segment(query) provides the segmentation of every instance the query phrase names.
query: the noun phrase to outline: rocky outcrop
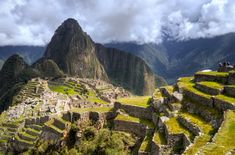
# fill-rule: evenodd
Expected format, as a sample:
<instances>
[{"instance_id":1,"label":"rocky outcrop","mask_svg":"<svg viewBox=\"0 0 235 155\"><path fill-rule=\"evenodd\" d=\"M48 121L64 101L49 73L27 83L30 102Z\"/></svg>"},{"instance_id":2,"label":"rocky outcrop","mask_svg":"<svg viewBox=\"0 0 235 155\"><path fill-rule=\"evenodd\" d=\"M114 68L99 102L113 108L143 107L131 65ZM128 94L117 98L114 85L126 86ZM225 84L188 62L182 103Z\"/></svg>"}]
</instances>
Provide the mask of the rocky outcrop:
<instances>
[{"instance_id":1,"label":"rocky outcrop","mask_svg":"<svg viewBox=\"0 0 235 155\"><path fill-rule=\"evenodd\" d=\"M37 72L39 73L41 77L63 77L64 75L64 73L62 72L54 61L49 59L42 59L40 60L32 66L36 71Z\"/></svg>"},{"instance_id":2,"label":"rocky outcrop","mask_svg":"<svg viewBox=\"0 0 235 155\"><path fill-rule=\"evenodd\" d=\"M109 77L111 81L122 86L127 89L131 90L136 94L152 94L155 87L155 77L151 70L150 69L144 61L138 57L126 52L122 51L112 48L106 48L100 44L96 44L96 48L97 48L96 52L98 57Z\"/></svg>"},{"instance_id":3,"label":"rocky outcrop","mask_svg":"<svg viewBox=\"0 0 235 155\"><path fill-rule=\"evenodd\" d=\"M86 78L103 79L107 79L107 76L95 53L95 45L91 39L82 29L76 20L72 19L68 19L63 22L61 26L58 27L55 33L47 47L45 53L44 58L48 59L52 59L60 68L65 73L72 76L77 76Z\"/></svg>"}]
</instances>

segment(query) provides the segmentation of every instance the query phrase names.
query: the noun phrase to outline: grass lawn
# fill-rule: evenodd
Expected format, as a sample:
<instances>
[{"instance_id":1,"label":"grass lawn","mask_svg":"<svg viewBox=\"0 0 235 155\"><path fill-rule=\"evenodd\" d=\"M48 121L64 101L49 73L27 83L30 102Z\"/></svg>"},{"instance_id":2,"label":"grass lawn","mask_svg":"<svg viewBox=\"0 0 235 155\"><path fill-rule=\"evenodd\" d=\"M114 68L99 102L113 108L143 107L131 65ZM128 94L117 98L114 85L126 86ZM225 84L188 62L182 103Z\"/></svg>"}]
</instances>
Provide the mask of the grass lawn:
<instances>
[{"instance_id":1,"label":"grass lawn","mask_svg":"<svg viewBox=\"0 0 235 155\"><path fill-rule=\"evenodd\" d=\"M198 82L198 84L209 87L221 90L222 89L225 87L221 84L216 82L202 81L204 82Z\"/></svg>"},{"instance_id":2,"label":"grass lawn","mask_svg":"<svg viewBox=\"0 0 235 155\"><path fill-rule=\"evenodd\" d=\"M158 131L154 133L153 141L158 144L162 145L166 145L167 143L165 136L166 135L164 135Z\"/></svg>"},{"instance_id":3,"label":"grass lawn","mask_svg":"<svg viewBox=\"0 0 235 155\"><path fill-rule=\"evenodd\" d=\"M235 133L235 112L230 110L225 113L225 117L224 121L221 126L220 130L219 130L214 138L214 141L208 144L201 149L202 154L215 155L220 155L225 154L229 151L230 151L235 148L235 139L234 141Z\"/></svg>"},{"instance_id":4,"label":"grass lawn","mask_svg":"<svg viewBox=\"0 0 235 155\"><path fill-rule=\"evenodd\" d=\"M100 99L97 97L95 92L91 90L89 92L88 99L87 100L91 102L96 102L102 104L107 104L109 103L105 101Z\"/></svg>"},{"instance_id":5,"label":"grass lawn","mask_svg":"<svg viewBox=\"0 0 235 155\"><path fill-rule=\"evenodd\" d=\"M173 117L171 118L167 121L165 123L168 129L170 135L171 134L178 134L183 133L191 139L193 136L193 134L187 129L181 125L178 121L176 117Z\"/></svg>"},{"instance_id":6,"label":"grass lawn","mask_svg":"<svg viewBox=\"0 0 235 155\"><path fill-rule=\"evenodd\" d=\"M217 76L226 77L230 74L226 72L221 72L211 71L209 72L197 72L196 75L206 75Z\"/></svg>"},{"instance_id":7,"label":"grass lawn","mask_svg":"<svg viewBox=\"0 0 235 155\"><path fill-rule=\"evenodd\" d=\"M80 93L74 91L74 89L67 87L69 86L61 85L49 85L49 88L53 91L61 93L71 95L75 95Z\"/></svg>"},{"instance_id":8,"label":"grass lawn","mask_svg":"<svg viewBox=\"0 0 235 155\"><path fill-rule=\"evenodd\" d=\"M226 96L221 94L219 95L218 95L215 97L221 100L223 100L230 103L235 105L235 98Z\"/></svg>"},{"instance_id":9,"label":"grass lawn","mask_svg":"<svg viewBox=\"0 0 235 155\"><path fill-rule=\"evenodd\" d=\"M127 115L122 115L120 114L114 119L119 120L128 121L133 122L140 123L145 125L149 127L150 128L154 128L154 126L153 122L150 121L145 119L141 119L136 117L134 117Z\"/></svg>"},{"instance_id":10,"label":"grass lawn","mask_svg":"<svg viewBox=\"0 0 235 155\"><path fill-rule=\"evenodd\" d=\"M181 116L185 118L186 119L190 120L190 121L198 126L202 131L202 135L201 135L195 139L193 145L188 148L185 152L184 154L190 155L195 154L196 154L197 151L202 147L209 141L211 137L210 132L214 130L213 129L212 125L211 125L203 120L201 118L194 114L186 113L181 113Z\"/></svg>"},{"instance_id":11,"label":"grass lawn","mask_svg":"<svg viewBox=\"0 0 235 155\"><path fill-rule=\"evenodd\" d=\"M191 92L204 97L210 99L211 97L211 95L205 93L199 90L194 87L196 85L194 83L190 85L184 85L183 88L184 89Z\"/></svg>"},{"instance_id":12,"label":"grass lawn","mask_svg":"<svg viewBox=\"0 0 235 155\"><path fill-rule=\"evenodd\" d=\"M121 98L116 101L123 103L124 104L134 105L142 107L148 107L150 105L151 97L152 96L132 96L134 97L125 98Z\"/></svg>"},{"instance_id":13,"label":"grass lawn","mask_svg":"<svg viewBox=\"0 0 235 155\"><path fill-rule=\"evenodd\" d=\"M153 135L150 134L150 132L147 132L146 136L143 141L140 148L140 151L146 152L150 152L151 150L151 144L153 136Z\"/></svg>"}]
</instances>

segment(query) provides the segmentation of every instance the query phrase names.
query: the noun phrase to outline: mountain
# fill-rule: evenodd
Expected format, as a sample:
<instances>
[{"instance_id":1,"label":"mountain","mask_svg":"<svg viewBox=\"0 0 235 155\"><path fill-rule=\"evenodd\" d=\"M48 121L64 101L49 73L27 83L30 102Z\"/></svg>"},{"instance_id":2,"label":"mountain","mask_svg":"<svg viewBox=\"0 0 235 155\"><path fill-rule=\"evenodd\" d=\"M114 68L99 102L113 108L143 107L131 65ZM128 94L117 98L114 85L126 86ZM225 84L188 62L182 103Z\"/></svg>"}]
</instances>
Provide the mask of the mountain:
<instances>
[{"instance_id":1,"label":"mountain","mask_svg":"<svg viewBox=\"0 0 235 155\"><path fill-rule=\"evenodd\" d=\"M161 44L154 44L152 43L140 45L135 43L113 43L105 44L106 47L112 47L127 51L140 57L144 59L155 73L164 77L170 83L175 82L178 77L191 75L196 71L209 68L210 69L216 69L219 62L230 61L231 63L235 63L235 44L234 46L235 38L235 33L232 33L224 35L211 38L206 38L194 39L186 41L177 41L173 40L169 41L165 41Z\"/></svg>"},{"instance_id":2,"label":"mountain","mask_svg":"<svg viewBox=\"0 0 235 155\"><path fill-rule=\"evenodd\" d=\"M0 46L0 69L1 67L1 63L6 60L11 56L15 54L17 54L24 58L24 59L28 64L32 64L33 63L37 60L42 57L45 50L45 47L43 46Z\"/></svg>"},{"instance_id":3,"label":"mountain","mask_svg":"<svg viewBox=\"0 0 235 155\"><path fill-rule=\"evenodd\" d=\"M155 83L155 77L150 68L146 65L144 61L138 57L132 55L132 54L125 52L112 48L106 48L102 45L100 44L96 44L97 50L97 55L105 70L107 74L113 83L121 85L125 88L129 89L130 90L136 90L135 92L138 94L151 94L153 89L154 91L155 85L152 84Z\"/></svg>"},{"instance_id":4,"label":"mountain","mask_svg":"<svg viewBox=\"0 0 235 155\"><path fill-rule=\"evenodd\" d=\"M44 58L48 59L52 59L64 72L72 76L76 76L89 78L100 79L107 79L107 76L103 68L95 54L95 45L91 39L82 29L76 20L72 19L68 19L63 22L61 26L59 26L47 47L44 56Z\"/></svg>"},{"instance_id":5,"label":"mountain","mask_svg":"<svg viewBox=\"0 0 235 155\"><path fill-rule=\"evenodd\" d=\"M11 103L11 99L17 91L19 91L21 84L16 85L14 84L18 83L18 78L21 73L28 67L28 65L23 59L23 58L17 55L12 55L11 57L7 59L2 68L0 71L0 104L1 102L0 111L1 111L10 105L8 104Z\"/></svg>"},{"instance_id":6,"label":"mountain","mask_svg":"<svg viewBox=\"0 0 235 155\"><path fill-rule=\"evenodd\" d=\"M149 94L153 92L155 85L155 76L145 62L141 59L134 55L116 49L103 47L102 45L95 44L91 38L82 29L76 20L72 19L67 19L59 26L47 47L44 55L42 59L50 59L54 61L59 67L63 72L71 76L76 76L84 78L102 79L124 87L136 94Z\"/></svg>"}]
</instances>

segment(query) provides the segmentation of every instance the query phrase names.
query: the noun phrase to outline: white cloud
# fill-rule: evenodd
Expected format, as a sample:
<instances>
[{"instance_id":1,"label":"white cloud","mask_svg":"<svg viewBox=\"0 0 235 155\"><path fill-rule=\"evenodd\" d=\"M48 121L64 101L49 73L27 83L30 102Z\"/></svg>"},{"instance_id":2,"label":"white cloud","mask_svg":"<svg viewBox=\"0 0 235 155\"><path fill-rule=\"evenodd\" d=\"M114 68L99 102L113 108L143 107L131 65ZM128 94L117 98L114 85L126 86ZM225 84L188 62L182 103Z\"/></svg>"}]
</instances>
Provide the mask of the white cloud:
<instances>
[{"instance_id":1,"label":"white cloud","mask_svg":"<svg viewBox=\"0 0 235 155\"><path fill-rule=\"evenodd\" d=\"M225 34L231 32L235 32L235 1L231 0L171 0L94 0L39 0L2 0L0 3L0 45L44 45L49 42L56 28L67 18L71 17L77 19L85 31L87 31L96 42L125 41L135 41L140 43L149 42L161 42L163 37L169 37L173 39L184 40L193 38L208 37Z\"/></svg>"}]
</instances>

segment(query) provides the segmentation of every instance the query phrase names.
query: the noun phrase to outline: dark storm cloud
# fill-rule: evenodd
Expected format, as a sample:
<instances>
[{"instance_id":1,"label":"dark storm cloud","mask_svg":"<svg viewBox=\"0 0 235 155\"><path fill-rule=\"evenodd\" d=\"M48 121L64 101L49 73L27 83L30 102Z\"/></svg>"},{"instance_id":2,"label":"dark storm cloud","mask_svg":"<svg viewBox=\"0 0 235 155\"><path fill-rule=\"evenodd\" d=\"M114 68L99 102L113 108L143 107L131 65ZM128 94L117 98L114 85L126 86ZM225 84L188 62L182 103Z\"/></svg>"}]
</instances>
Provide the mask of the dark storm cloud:
<instances>
[{"instance_id":1,"label":"dark storm cloud","mask_svg":"<svg viewBox=\"0 0 235 155\"><path fill-rule=\"evenodd\" d=\"M183 40L202 37L211 37L235 31L235 1L231 0L171 0L85 0L2 0L0 3L0 45L44 45L49 42L56 28L67 18L71 17L77 19L85 31L87 31L96 42L125 41L135 41L140 43L151 42L159 43L166 34L174 39Z\"/></svg>"}]
</instances>

